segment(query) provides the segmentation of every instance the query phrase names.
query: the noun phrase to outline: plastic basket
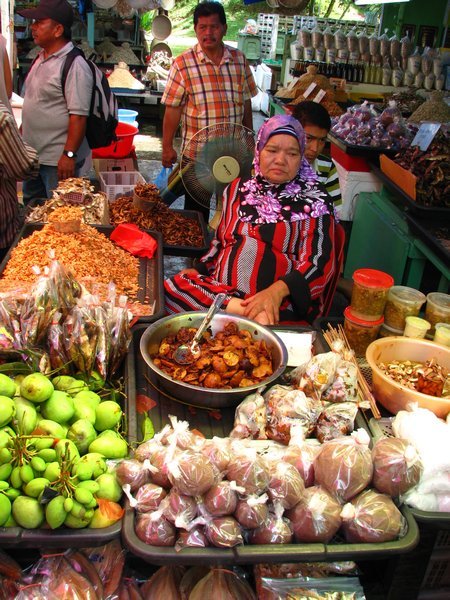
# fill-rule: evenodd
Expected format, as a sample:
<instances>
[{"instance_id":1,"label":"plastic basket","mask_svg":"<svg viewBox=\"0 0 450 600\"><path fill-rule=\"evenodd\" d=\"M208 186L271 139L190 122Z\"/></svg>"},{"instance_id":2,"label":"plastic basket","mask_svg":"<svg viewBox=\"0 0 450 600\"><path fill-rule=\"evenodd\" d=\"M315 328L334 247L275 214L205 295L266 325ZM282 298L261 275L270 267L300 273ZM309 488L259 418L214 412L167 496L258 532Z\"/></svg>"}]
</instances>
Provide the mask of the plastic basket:
<instances>
[{"instance_id":1,"label":"plastic basket","mask_svg":"<svg viewBox=\"0 0 450 600\"><path fill-rule=\"evenodd\" d=\"M133 196L135 185L140 182L145 183L144 177L138 171L108 171L99 173L99 178L101 190L106 193L109 201L113 201L120 196Z\"/></svg>"},{"instance_id":2,"label":"plastic basket","mask_svg":"<svg viewBox=\"0 0 450 600\"><path fill-rule=\"evenodd\" d=\"M138 128L128 123L123 122L119 122L116 128L116 132L117 140L108 146L101 148L97 148L92 151L93 158L124 158L132 153L134 136L139 132Z\"/></svg>"}]
</instances>

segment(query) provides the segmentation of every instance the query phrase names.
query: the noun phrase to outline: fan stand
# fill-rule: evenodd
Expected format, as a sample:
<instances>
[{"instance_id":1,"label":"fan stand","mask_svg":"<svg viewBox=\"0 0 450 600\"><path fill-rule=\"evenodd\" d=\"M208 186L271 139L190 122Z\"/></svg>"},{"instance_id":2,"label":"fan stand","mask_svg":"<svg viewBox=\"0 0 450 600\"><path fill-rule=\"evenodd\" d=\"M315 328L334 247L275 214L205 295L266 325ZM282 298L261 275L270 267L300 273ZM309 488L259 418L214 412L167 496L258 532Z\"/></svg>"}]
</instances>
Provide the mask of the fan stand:
<instances>
[{"instance_id":1,"label":"fan stand","mask_svg":"<svg viewBox=\"0 0 450 600\"><path fill-rule=\"evenodd\" d=\"M214 230L216 230L220 219L222 208L222 202L223 192L226 186L239 176L240 168L238 161L233 156L220 156L214 163L212 167L212 172L216 180L216 188L215 192L216 196L216 208L214 213L208 225Z\"/></svg>"}]
</instances>

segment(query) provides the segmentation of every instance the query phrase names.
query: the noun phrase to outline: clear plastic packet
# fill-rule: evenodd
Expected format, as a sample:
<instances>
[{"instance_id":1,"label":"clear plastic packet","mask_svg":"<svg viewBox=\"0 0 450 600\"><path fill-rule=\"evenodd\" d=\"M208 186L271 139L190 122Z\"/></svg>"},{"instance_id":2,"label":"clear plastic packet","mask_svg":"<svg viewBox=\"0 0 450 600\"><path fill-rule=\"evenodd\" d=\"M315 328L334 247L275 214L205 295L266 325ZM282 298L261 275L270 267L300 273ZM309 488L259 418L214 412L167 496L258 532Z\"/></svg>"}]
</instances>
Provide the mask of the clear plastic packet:
<instances>
[{"instance_id":1,"label":"clear plastic packet","mask_svg":"<svg viewBox=\"0 0 450 600\"><path fill-rule=\"evenodd\" d=\"M306 442L302 437L291 437L291 441L282 456L282 460L294 466L302 477L306 488L314 485L314 463L317 456L321 449L320 445Z\"/></svg>"},{"instance_id":2,"label":"clear plastic packet","mask_svg":"<svg viewBox=\"0 0 450 600\"><path fill-rule=\"evenodd\" d=\"M268 491L269 497L273 503L280 503L283 508L288 509L292 508L302 500L305 489L305 484L298 470L292 465L284 461L276 463L272 471Z\"/></svg>"},{"instance_id":3,"label":"clear plastic packet","mask_svg":"<svg viewBox=\"0 0 450 600\"><path fill-rule=\"evenodd\" d=\"M372 478L373 470L371 452L369 448L370 438L366 431L361 428L349 436L335 439L324 443L314 465L316 482L324 487L341 502L349 500L368 486Z\"/></svg>"},{"instance_id":4,"label":"clear plastic packet","mask_svg":"<svg viewBox=\"0 0 450 600\"><path fill-rule=\"evenodd\" d=\"M179 586L179 590L181 598L181 600L189 600L190 594L198 582L209 573L210 569L208 566L199 565L201 566L192 567L187 570L183 576Z\"/></svg>"},{"instance_id":5,"label":"clear plastic packet","mask_svg":"<svg viewBox=\"0 0 450 600\"><path fill-rule=\"evenodd\" d=\"M323 34L323 43L326 50L335 49L335 44L334 35L332 32L331 28L328 26L324 29Z\"/></svg>"},{"instance_id":6,"label":"clear plastic packet","mask_svg":"<svg viewBox=\"0 0 450 600\"><path fill-rule=\"evenodd\" d=\"M162 515L162 510L157 510L159 511L140 513L136 515L135 526L135 531L138 538L145 543L153 546L162 547L174 547L176 540L176 527L171 523Z\"/></svg>"},{"instance_id":7,"label":"clear plastic packet","mask_svg":"<svg viewBox=\"0 0 450 600\"><path fill-rule=\"evenodd\" d=\"M394 122L402 120L402 116L400 111L395 100L390 100L387 107L383 111L380 116L380 122L385 128Z\"/></svg>"},{"instance_id":8,"label":"clear plastic packet","mask_svg":"<svg viewBox=\"0 0 450 600\"><path fill-rule=\"evenodd\" d=\"M411 39L410 39L408 34L405 35L405 36L401 38L400 43L400 53L403 58L406 58L412 53L413 49L413 45Z\"/></svg>"},{"instance_id":9,"label":"clear plastic packet","mask_svg":"<svg viewBox=\"0 0 450 600\"><path fill-rule=\"evenodd\" d=\"M343 359L337 367L334 380L331 385L327 388L322 395L322 400L329 402L358 402L358 391L357 368L353 362Z\"/></svg>"},{"instance_id":10,"label":"clear plastic packet","mask_svg":"<svg viewBox=\"0 0 450 600\"><path fill-rule=\"evenodd\" d=\"M358 409L357 403L349 402L338 402L327 407L323 410L318 419L316 426L315 434L320 443L321 443L350 434L354 428L354 424Z\"/></svg>"},{"instance_id":11,"label":"clear plastic packet","mask_svg":"<svg viewBox=\"0 0 450 600\"><path fill-rule=\"evenodd\" d=\"M322 408L319 400L309 397L305 392L301 390L279 385L275 385L265 394L265 398L267 409L267 418L266 433L268 438L285 444L289 443L291 436L291 429L294 425L296 428L302 427L305 438L314 430L316 422Z\"/></svg>"},{"instance_id":12,"label":"clear plastic packet","mask_svg":"<svg viewBox=\"0 0 450 600\"><path fill-rule=\"evenodd\" d=\"M380 48L380 53L382 57L389 56L390 54L390 45L391 47L390 40L388 34L388 29L385 29L384 33L379 36Z\"/></svg>"},{"instance_id":13,"label":"clear plastic packet","mask_svg":"<svg viewBox=\"0 0 450 600\"><path fill-rule=\"evenodd\" d=\"M401 42L396 34L394 34L390 39L390 56L395 58L399 58L401 55Z\"/></svg>"},{"instance_id":14,"label":"clear plastic packet","mask_svg":"<svg viewBox=\"0 0 450 600\"><path fill-rule=\"evenodd\" d=\"M379 55L380 51L380 41L378 36L375 31L369 38L369 50L372 57L375 56Z\"/></svg>"},{"instance_id":15,"label":"clear plastic packet","mask_svg":"<svg viewBox=\"0 0 450 600\"><path fill-rule=\"evenodd\" d=\"M249 495L256 494L260 494L266 491L270 480L269 466L263 457L259 456L254 448L242 448L236 442L232 446L232 456L226 472L226 478L230 481L235 481L238 486L245 488L245 492Z\"/></svg>"},{"instance_id":16,"label":"clear plastic packet","mask_svg":"<svg viewBox=\"0 0 450 600\"><path fill-rule=\"evenodd\" d=\"M358 48L361 55L367 54L370 53L370 49L369 38L367 34L366 30L359 32L358 36Z\"/></svg>"},{"instance_id":17,"label":"clear plastic packet","mask_svg":"<svg viewBox=\"0 0 450 600\"><path fill-rule=\"evenodd\" d=\"M94 309L94 318L96 322L97 330L97 340L95 350L94 368L100 375L105 382L109 374L109 357L111 350L111 340L109 331L107 325L107 318L105 310L101 306L97 305Z\"/></svg>"},{"instance_id":18,"label":"clear plastic packet","mask_svg":"<svg viewBox=\"0 0 450 600\"><path fill-rule=\"evenodd\" d=\"M293 600L297 599L306 600L336 598L340 600L365 600L364 590L357 577L332 577L317 579L294 578L280 579L262 578L260 586L259 600L283 600L288 598Z\"/></svg>"},{"instance_id":19,"label":"clear plastic packet","mask_svg":"<svg viewBox=\"0 0 450 600\"><path fill-rule=\"evenodd\" d=\"M349 503L344 506L341 513L342 521L342 530L348 542L357 543L377 543L395 540L404 535L406 527L406 521L401 513L390 497L369 489L362 492Z\"/></svg>"},{"instance_id":20,"label":"clear plastic packet","mask_svg":"<svg viewBox=\"0 0 450 600\"><path fill-rule=\"evenodd\" d=\"M138 513L152 512L160 509L162 502L167 495L167 491L161 487L151 483L146 483L138 488L135 495L133 505L130 501L130 505L133 506Z\"/></svg>"},{"instance_id":21,"label":"clear plastic packet","mask_svg":"<svg viewBox=\"0 0 450 600\"><path fill-rule=\"evenodd\" d=\"M350 53L359 51L359 43L357 34L355 28L352 28L347 34L346 38L347 40L347 49L348 49Z\"/></svg>"},{"instance_id":22,"label":"clear plastic packet","mask_svg":"<svg viewBox=\"0 0 450 600\"><path fill-rule=\"evenodd\" d=\"M334 33L335 46L338 51L342 50L347 49L347 42L345 34L341 28L339 27Z\"/></svg>"},{"instance_id":23,"label":"clear plastic packet","mask_svg":"<svg viewBox=\"0 0 450 600\"><path fill-rule=\"evenodd\" d=\"M167 436L168 445L176 445L179 449L184 450L200 451L206 439L189 430L190 424L186 421L180 420L175 416L169 414L169 418L172 427L172 431Z\"/></svg>"},{"instance_id":24,"label":"clear plastic packet","mask_svg":"<svg viewBox=\"0 0 450 600\"><path fill-rule=\"evenodd\" d=\"M178 528L187 529L197 516L198 512L198 503L195 498L179 493L176 489L172 489L161 504L161 508L166 519Z\"/></svg>"},{"instance_id":25,"label":"clear plastic packet","mask_svg":"<svg viewBox=\"0 0 450 600\"><path fill-rule=\"evenodd\" d=\"M179 600L179 586L183 576L185 573L185 567L178 565L162 566L141 586L140 590L141 596L147 600Z\"/></svg>"},{"instance_id":26,"label":"clear plastic packet","mask_svg":"<svg viewBox=\"0 0 450 600\"><path fill-rule=\"evenodd\" d=\"M311 32L308 28L304 27L302 27L299 32L299 40L302 47L309 47L311 46L312 40Z\"/></svg>"},{"instance_id":27,"label":"clear plastic packet","mask_svg":"<svg viewBox=\"0 0 450 600\"><path fill-rule=\"evenodd\" d=\"M432 72L434 55L431 49L427 47L427 48L424 49L421 59L421 71L425 76Z\"/></svg>"},{"instance_id":28,"label":"clear plastic packet","mask_svg":"<svg viewBox=\"0 0 450 600\"><path fill-rule=\"evenodd\" d=\"M53 260L50 265L49 270L49 279L53 282L58 300L58 308L64 316L76 305L77 299L81 296L82 290L81 286L75 279L70 272L66 270L64 266L57 260Z\"/></svg>"},{"instance_id":29,"label":"clear plastic packet","mask_svg":"<svg viewBox=\"0 0 450 600\"><path fill-rule=\"evenodd\" d=\"M175 447L161 445L156 442L151 445L152 449L150 457L150 461L155 470L152 470L151 475L151 481L156 484L161 486L161 487L170 489L172 485L169 479L169 465L173 458L180 451ZM141 447L136 450L135 456L138 457L144 453L137 453Z\"/></svg>"},{"instance_id":30,"label":"clear plastic packet","mask_svg":"<svg viewBox=\"0 0 450 600\"><path fill-rule=\"evenodd\" d=\"M204 531L204 526L197 525L188 530L180 530L178 536L175 546L175 550L179 551L187 547L195 547L200 548L207 547L210 545L208 540Z\"/></svg>"},{"instance_id":31,"label":"clear plastic packet","mask_svg":"<svg viewBox=\"0 0 450 600\"><path fill-rule=\"evenodd\" d=\"M12 354L16 354L21 345L20 328L20 305L13 295L6 294L0 296L0 355L5 356L9 356Z\"/></svg>"},{"instance_id":32,"label":"clear plastic packet","mask_svg":"<svg viewBox=\"0 0 450 600\"><path fill-rule=\"evenodd\" d=\"M204 530L207 538L211 545L220 548L231 548L244 543L241 527L237 520L231 516L225 516L223 517L203 517L205 521L204 526Z\"/></svg>"},{"instance_id":33,"label":"clear plastic packet","mask_svg":"<svg viewBox=\"0 0 450 600\"><path fill-rule=\"evenodd\" d=\"M113 597L117 589L122 578L125 562L126 553L119 540L115 539L101 546L85 548L81 550L87 557L97 571L103 584L103 597L107 600Z\"/></svg>"},{"instance_id":34,"label":"clear plastic packet","mask_svg":"<svg viewBox=\"0 0 450 600\"><path fill-rule=\"evenodd\" d=\"M76 370L88 376L93 369L95 362L98 333L99 333L94 311L86 306L82 307L75 306L66 318L63 324L64 340L64 344L67 355L71 360Z\"/></svg>"},{"instance_id":35,"label":"clear plastic packet","mask_svg":"<svg viewBox=\"0 0 450 600\"><path fill-rule=\"evenodd\" d=\"M58 311L53 314L52 321L47 331L46 346L50 362L51 369L57 371L59 375L65 375L70 374L70 360L67 354L64 342L64 334L62 325L60 321L62 317L62 313Z\"/></svg>"},{"instance_id":36,"label":"clear plastic packet","mask_svg":"<svg viewBox=\"0 0 450 600\"><path fill-rule=\"evenodd\" d=\"M247 438L256 439L266 439L266 407L264 398L258 390L248 396L238 405L236 409L233 429L229 437L241 439Z\"/></svg>"},{"instance_id":37,"label":"clear plastic packet","mask_svg":"<svg viewBox=\"0 0 450 600\"><path fill-rule=\"evenodd\" d=\"M269 499L267 494L262 494L261 496L253 495L238 500L234 515L236 519L244 529L256 529L265 523L269 515L268 501Z\"/></svg>"},{"instance_id":38,"label":"clear plastic packet","mask_svg":"<svg viewBox=\"0 0 450 600\"><path fill-rule=\"evenodd\" d=\"M106 600L118 600L127 599L140 600L144 600L141 594L140 589L140 584L138 580L134 578L128 576L122 579L117 589L117 593L110 597Z\"/></svg>"},{"instance_id":39,"label":"clear plastic packet","mask_svg":"<svg viewBox=\"0 0 450 600\"><path fill-rule=\"evenodd\" d=\"M48 328L51 324L54 313L58 310L58 296L53 282L46 274L39 277L33 286L28 297L25 299L20 312L20 316L21 348L32 348L37 346L43 342L47 333Z\"/></svg>"},{"instance_id":40,"label":"clear plastic packet","mask_svg":"<svg viewBox=\"0 0 450 600\"><path fill-rule=\"evenodd\" d=\"M216 598L235 598L241 600L256 600L256 596L248 583L232 571L219 568L212 568L210 572L197 583L189 595L189 600L202 600Z\"/></svg>"},{"instance_id":41,"label":"clear plastic packet","mask_svg":"<svg viewBox=\"0 0 450 600\"><path fill-rule=\"evenodd\" d=\"M317 25L312 29L311 36L311 45L316 49L322 47L323 43L323 33L319 26Z\"/></svg>"},{"instance_id":42,"label":"clear plastic packet","mask_svg":"<svg viewBox=\"0 0 450 600\"><path fill-rule=\"evenodd\" d=\"M110 342L110 347L108 363L108 372L110 376L116 372L127 353L131 342L130 318L130 314L126 306L126 297L120 297L118 306L112 307L108 320L108 326Z\"/></svg>"},{"instance_id":43,"label":"clear plastic packet","mask_svg":"<svg viewBox=\"0 0 450 600\"><path fill-rule=\"evenodd\" d=\"M338 531L341 525L341 515L342 505L324 488L320 486L313 486L305 490L303 498L298 504L286 513L287 518L291 521L293 528L294 536L297 542L306 543L328 543Z\"/></svg>"},{"instance_id":44,"label":"clear plastic packet","mask_svg":"<svg viewBox=\"0 0 450 600\"><path fill-rule=\"evenodd\" d=\"M225 472L229 464L231 457L230 442L229 438L220 438L215 436L211 439L205 440L200 450L201 453L208 458L215 468L221 473Z\"/></svg>"},{"instance_id":45,"label":"clear plastic packet","mask_svg":"<svg viewBox=\"0 0 450 600\"><path fill-rule=\"evenodd\" d=\"M328 352L319 354L313 357L306 367L305 372L300 383L300 389L308 396L316 394L319 398L325 390L329 387L334 380L337 368L342 359L336 352ZM362 106L361 111L361 121L364 108Z\"/></svg>"},{"instance_id":46,"label":"clear plastic packet","mask_svg":"<svg viewBox=\"0 0 450 600\"><path fill-rule=\"evenodd\" d=\"M238 494L245 494L245 488L237 486L236 482L224 480L211 487L203 497L203 503L208 513L215 517L231 515L235 512L238 500Z\"/></svg>"},{"instance_id":47,"label":"clear plastic packet","mask_svg":"<svg viewBox=\"0 0 450 600\"><path fill-rule=\"evenodd\" d=\"M392 497L396 497L401 496L419 483L423 470L422 462L418 453L414 446L405 440L397 438L380 438L374 445L372 452L372 457L374 470L372 484L379 492L387 494Z\"/></svg>"},{"instance_id":48,"label":"clear plastic packet","mask_svg":"<svg viewBox=\"0 0 450 600\"><path fill-rule=\"evenodd\" d=\"M154 470L148 459L143 462L142 462L132 458L121 460L116 467L115 474L118 482L121 486L128 484L130 487L131 492L135 492L142 486L150 482L151 475L151 471Z\"/></svg>"},{"instance_id":49,"label":"clear plastic packet","mask_svg":"<svg viewBox=\"0 0 450 600\"><path fill-rule=\"evenodd\" d=\"M259 527L248 532L248 540L250 544L288 544L292 542L293 538L293 529L290 520L283 516L284 510L283 506L278 502L274 504L274 512L270 513L266 521Z\"/></svg>"},{"instance_id":50,"label":"clear plastic packet","mask_svg":"<svg viewBox=\"0 0 450 600\"><path fill-rule=\"evenodd\" d=\"M190 496L196 496L201 495L208 491L219 479L219 475L217 471L205 456L200 453L186 450L177 454L168 464L168 477L171 484L181 493Z\"/></svg>"}]
</instances>

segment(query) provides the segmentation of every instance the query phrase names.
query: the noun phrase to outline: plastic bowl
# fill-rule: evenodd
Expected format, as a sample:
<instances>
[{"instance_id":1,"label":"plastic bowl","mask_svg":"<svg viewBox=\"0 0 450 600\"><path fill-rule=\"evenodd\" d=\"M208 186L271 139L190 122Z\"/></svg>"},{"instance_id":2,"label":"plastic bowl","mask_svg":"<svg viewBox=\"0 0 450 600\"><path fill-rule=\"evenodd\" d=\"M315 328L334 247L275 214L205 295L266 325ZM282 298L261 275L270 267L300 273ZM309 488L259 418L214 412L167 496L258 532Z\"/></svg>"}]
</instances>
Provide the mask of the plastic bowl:
<instances>
[{"instance_id":1,"label":"plastic bowl","mask_svg":"<svg viewBox=\"0 0 450 600\"><path fill-rule=\"evenodd\" d=\"M437 363L448 370L450 369L450 348L438 345L431 341L426 340L401 337L387 337L376 340L369 345L366 352L366 359L372 371L373 393L378 402L393 414L405 409L409 403L416 402L422 408L427 408L441 418L445 418L450 412L450 399L433 397L410 389L396 382L383 373L377 365L381 362L390 362L394 360L411 360L423 363L435 357Z\"/></svg>"},{"instance_id":2,"label":"plastic bowl","mask_svg":"<svg viewBox=\"0 0 450 600\"><path fill-rule=\"evenodd\" d=\"M125 158L131 153L133 146L133 142L135 135L139 132L138 128L123 122L119 122L116 128L116 132L117 140L108 146L94 149L92 153L93 158Z\"/></svg>"},{"instance_id":3,"label":"plastic bowl","mask_svg":"<svg viewBox=\"0 0 450 600\"><path fill-rule=\"evenodd\" d=\"M239 329L246 329L250 331L254 340L264 340L266 344L272 353L273 365L273 374L261 382L250 386L228 389L200 387L179 381L173 379L153 363L151 356L157 353L161 340L166 336L176 334L181 327L198 327L205 316L206 312L187 312L165 317L150 325L143 334L140 343L140 352L147 365L156 376L162 388L175 398L197 405L210 408L218 408L237 405L242 399L262 386L267 386L278 378L285 370L287 363L287 350L281 339L271 330L253 321L232 314L220 313L215 316L208 329L212 331L213 335L224 328L227 323L233 322L237 323Z\"/></svg>"},{"instance_id":4,"label":"plastic bowl","mask_svg":"<svg viewBox=\"0 0 450 600\"><path fill-rule=\"evenodd\" d=\"M123 109L119 109L118 112L118 118L119 122L126 123L130 125L135 126L137 115L138 117L138 112L133 110Z\"/></svg>"}]
</instances>

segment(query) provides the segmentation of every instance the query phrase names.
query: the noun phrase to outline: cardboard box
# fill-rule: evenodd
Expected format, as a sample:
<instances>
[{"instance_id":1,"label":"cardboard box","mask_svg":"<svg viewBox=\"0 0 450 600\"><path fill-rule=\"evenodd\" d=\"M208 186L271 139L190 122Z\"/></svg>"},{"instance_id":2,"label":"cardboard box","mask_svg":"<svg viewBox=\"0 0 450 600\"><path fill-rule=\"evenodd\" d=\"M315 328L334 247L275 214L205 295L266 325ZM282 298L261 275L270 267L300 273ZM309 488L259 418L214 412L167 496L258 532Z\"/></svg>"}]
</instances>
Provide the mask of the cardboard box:
<instances>
[{"instance_id":1,"label":"cardboard box","mask_svg":"<svg viewBox=\"0 0 450 600\"><path fill-rule=\"evenodd\" d=\"M385 155L380 155L380 167L383 173L396 185L409 196L412 200L416 201L416 187L417 177L411 172L405 169L389 158Z\"/></svg>"},{"instance_id":2,"label":"cardboard box","mask_svg":"<svg viewBox=\"0 0 450 600\"><path fill-rule=\"evenodd\" d=\"M126 172L131 171L138 171L138 167L137 162L133 157L128 157L120 159L109 159L105 158L97 159L93 159L93 166L98 177L100 172L119 171L119 172L124 171Z\"/></svg>"}]
</instances>

